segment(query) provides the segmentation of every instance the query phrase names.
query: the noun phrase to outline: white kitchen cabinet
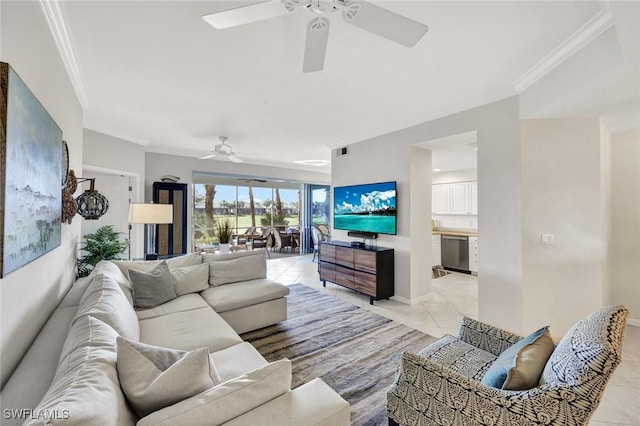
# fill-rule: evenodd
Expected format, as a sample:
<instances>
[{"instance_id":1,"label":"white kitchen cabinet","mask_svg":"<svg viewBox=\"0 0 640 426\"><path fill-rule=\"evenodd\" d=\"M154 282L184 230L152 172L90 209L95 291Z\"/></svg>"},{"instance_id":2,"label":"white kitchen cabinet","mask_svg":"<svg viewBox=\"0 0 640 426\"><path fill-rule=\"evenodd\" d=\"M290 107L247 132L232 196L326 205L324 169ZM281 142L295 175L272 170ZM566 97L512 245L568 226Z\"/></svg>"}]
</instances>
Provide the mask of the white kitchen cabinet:
<instances>
[{"instance_id":1,"label":"white kitchen cabinet","mask_svg":"<svg viewBox=\"0 0 640 426\"><path fill-rule=\"evenodd\" d=\"M475 215L479 214L478 213L478 191L477 182L469 182L469 208L470 214Z\"/></svg>"},{"instance_id":2,"label":"white kitchen cabinet","mask_svg":"<svg viewBox=\"0 0 640 426\"><path fill-rule=\"evenodd\" d=\"M466 181L462 183L455 183L451 184L451 203L450 214L468 214L470 210L469 205L469 185Z\"/></svg>"},{"instance_id":3,"label":"white kitchen cabinet","mask_svg":"<svg viewBox=\"0 0 640 426\"><path fill-rule=\"evenodd\" d=\"M469 236L468 240L469 248L469 269L472 274L477 275L478 271L478 237Z\"/></svg>"},{"instance_id":4,"label":"white kitchen cabinet","mask_svg":"<svg viewBox=\"0 0 640 426\"><path fill-rule=\"evenodd\" d=\"M441 255L441 237L438 233L438 235L432 235L432 253L431 257L432 259L432 267L442 266Z\"/></svg>"},{"instance_id":5,"label":"white kitchen cabinet","mask_svg":"<svg viewBox=\"0 0 640 426\"><path fill-rule=\"evenodd\" d=\"M432 186L432 214L471 215L477 215L478 207L477 182L462 182L442 184L437 184Z\"/></svg>"},{"instance_id":6,"label":"white kitchen cabinet","mask_svg":"<svg viewBox=\"0 0 640 426\"><path fill-rule=\"evenodd\" d=\"M440 184L432 186L432 214L450 214L450 200L451 184Z\"/></svg>"}]
</instances>

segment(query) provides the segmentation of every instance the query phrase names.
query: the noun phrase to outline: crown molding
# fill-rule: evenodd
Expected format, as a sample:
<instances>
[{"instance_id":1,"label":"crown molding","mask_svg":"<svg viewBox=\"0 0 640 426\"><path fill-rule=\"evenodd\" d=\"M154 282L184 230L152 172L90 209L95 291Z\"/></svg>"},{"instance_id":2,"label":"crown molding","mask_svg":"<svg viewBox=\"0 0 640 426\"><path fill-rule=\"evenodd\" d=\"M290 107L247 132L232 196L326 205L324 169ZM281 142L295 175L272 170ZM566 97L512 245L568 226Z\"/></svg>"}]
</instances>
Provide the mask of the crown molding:
<instances>
[{"instance_id":1,"label":"crown molding","mask_svg":"<svg viewBox=\"0 0 640 426\"><path fill-rule=\"evenodd\" d=\"M621 122L607 123L606 118L603 122L608 131L611 136L625 134L640 131L640 123L636 120L629 120Z\"/></svg>"},{"instance_id":2,"label":"crown molding","mask_svg":"<svg viewBox=\"0 0 640 426\"><path fill-rule=\"evenodd\" d=\"M521 93L527 89L548 74L565 61L591 42L605 31L613 26L613 16L610 6L607 2L600 2L601 10L536 64L513 83L513 86L517 93Z\"/></svg>"},{"instance_id":3,"label":"crown molding","mask_svg":"<svg viewBox=\"0 0 640 426\"><path fill-rule=\"evenodd\" d=\"M119 139L123 141L133 143L139 145L145 146L145 147L149 145L149 141L145 139L132 135L114 131L108 128L98 126L85 119L83 126L84 129L99 133L115 138Z\"/></svg>"},{"instance_id":4,"label":"crown molding","mask_svg":"<svg viewBox=\"0 0 640 426\"><path fill-rule=\"evenodd\" d=\"M85 110L89 107L90 103L85 87L80 69L73 46L70 35L65 23L64 14L60 6L59 0L40 0L40 4L54 39L70 80L83 110Z\"/></svg>"}]
</instances>

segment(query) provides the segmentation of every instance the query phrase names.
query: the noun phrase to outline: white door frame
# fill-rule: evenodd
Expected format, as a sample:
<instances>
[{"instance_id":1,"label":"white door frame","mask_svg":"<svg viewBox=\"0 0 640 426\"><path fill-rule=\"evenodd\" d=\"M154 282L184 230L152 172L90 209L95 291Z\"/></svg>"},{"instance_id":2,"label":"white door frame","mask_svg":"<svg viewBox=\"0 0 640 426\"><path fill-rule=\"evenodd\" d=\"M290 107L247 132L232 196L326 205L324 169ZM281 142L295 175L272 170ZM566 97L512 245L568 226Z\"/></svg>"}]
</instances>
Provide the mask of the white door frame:
<instances>
[{"instance_id":1,"label":"white door frame","mask_svg":"<svg viewBox=\"0 0 640 426\"><path fill-rule=\"evenodd\" d=\"M83 174L90 172L112 175L126 176L133 180L131 199L132 203L144 203L144 184L140 174L128 171L120 170L85 164L82 165ZM141 225L135 225L131 228L130 245L130 249L131 258L140 258L144 257L144 230Z\"/></svg>"}]
</instances>

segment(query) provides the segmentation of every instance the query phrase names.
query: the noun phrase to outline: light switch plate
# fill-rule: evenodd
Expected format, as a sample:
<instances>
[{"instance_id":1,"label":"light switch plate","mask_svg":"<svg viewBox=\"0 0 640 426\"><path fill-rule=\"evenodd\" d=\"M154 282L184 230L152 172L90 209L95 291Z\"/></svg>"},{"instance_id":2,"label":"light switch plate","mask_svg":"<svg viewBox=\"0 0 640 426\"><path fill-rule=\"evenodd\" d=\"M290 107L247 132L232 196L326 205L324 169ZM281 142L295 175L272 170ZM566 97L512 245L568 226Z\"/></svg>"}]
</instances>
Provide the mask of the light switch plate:
<instances>
[{"instance_id":1,"label":"light switch plate","mask_svg":"<svg viewBox=\"0 0 640 426\"><path fill-rule=\"evenodd\" d=\"M554 235L552 234L548 234L542 233L541 236L541 245L553 245L554 243Z\"/></svg>"}]
</instances>

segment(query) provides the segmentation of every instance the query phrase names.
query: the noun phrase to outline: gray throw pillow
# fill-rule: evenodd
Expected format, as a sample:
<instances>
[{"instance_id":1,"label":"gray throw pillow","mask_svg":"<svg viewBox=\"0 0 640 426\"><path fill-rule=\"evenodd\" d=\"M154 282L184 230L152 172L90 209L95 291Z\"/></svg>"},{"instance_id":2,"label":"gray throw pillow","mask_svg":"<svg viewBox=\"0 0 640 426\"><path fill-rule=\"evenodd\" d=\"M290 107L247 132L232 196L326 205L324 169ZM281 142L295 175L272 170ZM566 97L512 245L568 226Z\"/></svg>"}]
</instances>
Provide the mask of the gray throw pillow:
<instances>
[{"instance_id":1,"label":"gray throw pillow","mask_svg":"<svg viewBox=\"0 0 640 426\"><path fill-rule=\"evenodd\" d=\"M206 262L201 264L171 269L171 272L174 285L175 293L179 296L190 293L194 293L203 291L209 288L209 266Z\"/></svg>"},{"instance_id":2,"label":"gray throw pillow","mask_svg":"<svg viewBox=\"0 0 640 426\"><path fill-rule=\"evenodd\" d=\"M129 275L133 290L133 301L135 309L149 309L174 299L177 297L175 292L171 273L166 262L163 261L152 269L148 271L133 270L129 270Z\"/></svg>"},{"instance_id":3,"label":"gray throw pillow","mask_svg":"<svg viewBox=\"0 0 640 426\"><path fill-rule=\"evenodd\" d=\"M116 340L117 344L117 368L119 381L123 391L129 403L139 417L143 417L153 412L171 405L216 386L221 380L210 356L208 348L204 347L189 352L149 345L123 338L118 336Z\"/></svg>"}]
</instances>

